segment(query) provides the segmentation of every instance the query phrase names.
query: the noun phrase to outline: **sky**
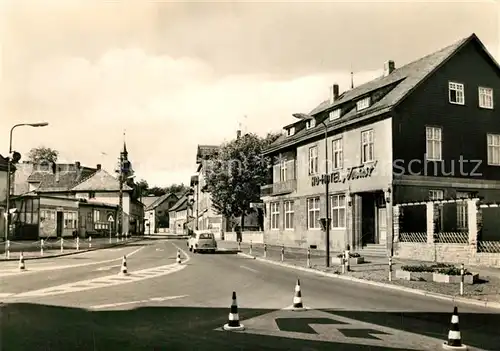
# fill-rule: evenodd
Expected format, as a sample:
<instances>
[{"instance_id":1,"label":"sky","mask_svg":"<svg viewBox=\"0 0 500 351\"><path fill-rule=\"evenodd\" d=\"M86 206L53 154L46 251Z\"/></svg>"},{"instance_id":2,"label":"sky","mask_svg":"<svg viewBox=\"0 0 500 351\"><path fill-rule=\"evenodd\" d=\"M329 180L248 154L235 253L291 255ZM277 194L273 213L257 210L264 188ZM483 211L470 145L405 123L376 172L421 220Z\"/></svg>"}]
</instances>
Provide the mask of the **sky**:
<instances>
[{"instance_id":1,"label":"sky","mask_svg":"<svg viewBox=\"0 0 500 351\"><path fill-rule=\"evenodd\" d=\"M0 0L0 154L8 154L9 130L15 123L48 122L49 126L42 128L19 127L14 131L13 148L25 155L33 147L44 146L59 150L61 162L80 161L82 165L92 167L99 163L113 174L125 136L130 159L138 179L145 178L150 185L167 186L173 183L189 183L190 176L196 172L195 156L198 144L218 145L235 137L237 129L264 135L269 131L277 131L293 121L292 113L310 111L328 96L331 84L339 83L341 92L350 88L350 70L354 71L354 84L358 85L382 75L384 61L394 60L398 67L476 33L493 56L500 62L500 5L498 1L401 1L287 2L192 2L68 0Z\"/></svg>"}]
</instances>

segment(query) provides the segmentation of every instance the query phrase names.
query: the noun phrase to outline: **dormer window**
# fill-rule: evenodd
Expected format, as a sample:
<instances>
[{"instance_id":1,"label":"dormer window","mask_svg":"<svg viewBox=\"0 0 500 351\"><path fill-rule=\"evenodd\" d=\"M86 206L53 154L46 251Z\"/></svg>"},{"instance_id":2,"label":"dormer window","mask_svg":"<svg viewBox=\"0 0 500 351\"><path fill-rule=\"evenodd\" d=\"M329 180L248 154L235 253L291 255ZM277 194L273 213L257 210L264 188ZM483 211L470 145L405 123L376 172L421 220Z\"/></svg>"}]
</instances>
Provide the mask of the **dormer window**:
<instances>
[{"instance_id":1,"label":"dormer window","mask_svg":"<svg viewBox=\"0 0 500 351\"><path fill-rule=\"evenodd\" d=\"M291 128L286 129L286 135L289 136L293 136L295 133L295 127L289 127Z\"/></svg>"},{"instance_id":2,"label":"dormer window","mask_svg":"<svg viewBox=\"0 0 500 351\"><path fill-rule=\"evenodd\" d=\"M370 105L370 98L369 96L362 99L357 102L357 110L359 111L368 108Z\"/></svg>"},{"instance_id":3,"label":"dormer window","mask_svg":"<svg viewBox=\"0 0 500 351\"><path fill-rule=\"evenodd\" d=\"M329 113L329 117L330 121L336 120L336 119L340 118L341 114L341 110L342 109L338 108Z\"/></svg>"},{"instance_id":4,"label":"dormer window","mask_svg":"<svg viewBox=\"0 0 500 351\"><path fill-rule=\"evenodd\" d=\"M306 121L306 130L310 129L314 127L315 127L316 123L316 120L314 119L310 119Z\"/></svg>"}]
</instances>

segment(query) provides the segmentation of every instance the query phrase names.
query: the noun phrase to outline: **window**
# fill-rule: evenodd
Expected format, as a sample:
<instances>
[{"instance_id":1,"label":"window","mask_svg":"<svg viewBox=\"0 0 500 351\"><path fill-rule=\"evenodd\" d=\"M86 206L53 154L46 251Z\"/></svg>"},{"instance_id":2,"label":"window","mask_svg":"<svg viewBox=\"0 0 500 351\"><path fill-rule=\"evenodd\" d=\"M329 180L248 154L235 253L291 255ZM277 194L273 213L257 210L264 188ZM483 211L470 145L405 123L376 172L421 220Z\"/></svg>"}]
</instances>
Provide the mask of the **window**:
<instances>
[{"instance_id":1,"label":"window","mask_svg":"<svg viewBox=\"0 0 500 351\"><path fill-rule=\"evenodd\" d=\"M332 121L340 118L341 114L341 110L342 109L338 108L329 113L329 117L330 121Z\"/></svg>"},{"instance_id":2,"label":"window","mask_svg":"<svg viewBox=\"0 0 500 351\"><path fill-rule=\"evenodd\" d=\"M500 134L488 134L487 137L487 142L488 148L487 152L488 156L488 165L500 166Z\"/></svg>"},{"instance_id":3,"label":"window","mask_svg":"<svg viewBox=\"0 0 500 351\"><path fill-rule=\"evenodd\" d=\"M466 230L468 227L468 220L467 202L458 202L457 205L457 228L460 230ZM459 198L468 198L470 197L469 193L465 192L457 192L456 197Z\"/></svg>"},{"instance_id":4,"label":"window","mask_svg":"<svg viewBox=\"0 0 500 351\"><path fill-rule=\"evenodd\" d=\"M370 105L370 97L366 97L358 101L357 102L357 110L359 111L368 108Z\"/></svg>"},{"instance_id":5,"label":"window","mask_svg":"<svg viewBox=\"0 0 500 351\"><path fill-rule=\"evenodd\" d=\"M99 210L94 210L93 221L96 222L100 222L100 214Z\"/></svg>"},{"instance_id":6,"label":"window","mask_svg":"<svg viewBox=\"0 0 500 351\"><path fill-rule=\"evenodd\" d=\"M433 161L440 161L442 158L442 129L438 127L426 127L426 159Z\"/></svg>"},{"instance_id":7,"label":"window","mask_svg":"<svg viewBox=\"0 0 500 351\"><path fill-rule=\"evenodd\" d=\"M271 213L271 230L278 230L279 228L279 203L277 202L275 202L270 204L271 208L270 215Z\"/></svg>"},{"instance_id":8,"label":"window","mask_svg":"<svg viewBox=\"0 0 500 351\"><path fill-rule=\"evenodd\" d=\"M345 228L346 222L346 202L345 195L332 195L331 198L331 208L332 228Z\"/></svg>"},{"instance_id":9,"label":"window","mask_svg":"<svg viewBox=\"0 0 500 351\"><path fill-rule=\"evenodd\" d=\"M95 192L89 192L88 195L89 199L95 198Z\"/></svg>"},{"instance_id":10,"label":"window","mask_svg":"<svg viewBox=\"0 0 500 351\"><path fill-rule=\"evenodd\" d=\"M64 228L67 229L75 229L77 226L76 221L77 223L77 213L75 212L64 212L63 214L64 224Z\"/></svg>"},{"instance_id":11,"label":"window","mask_svg":"<svg viewBox=\"0 0 500 351\"><path fill-rule=\"evenodd\" d=\"M332 145L333 165L333 169L341 169L343 166L343 141L341 137L340 139L334 140L332 141Z\"/></svg>"},{"instance_id":12,"label":"window","mask_svg":"<svg viewBox=\"0 0 500 351\"><path fill-rule=\"evenodd\" d=\"M290 127L292 128L289 128L285 131L287 131L287 136L293 136L295 133L295 127Z\"/></svg>"},{"instance_id":13,"label":"window","mask_svg":"<svg viewBox=\"0 0 500 351\"><path fill-rule=\"evenodd\" d=\"M287 160L285 159L281 159L280 162L280 180L281 182L285 182L287 179Z\"/></svg>"},{"instance_id":14,"label":"window","mask_svg":"<svg viewBox=\"0 0 500 351\"><path fill-rule=\"evenodd\" d=\"M429 190L429 200L443 200L444 198L444 194L443 190Z\"/></svg>"},{"instance_id":15,"label":"window","mask_svg":"<svg viewBox=\"0 0 500 351\"><path fill-rule=\"evenodd\" d=\"M464 94L464 85L460 83L450 82L449 83L449 102L453 104L465 105Z\"/></svg>"},{"instance_id":16,"label":"window","mask_svg":"<svg viewBox=\"0 0 500 351\"><path fill-rule=\"evenodd\" d=\"M493 88L480 87L478 88L479 100L479 107L482 108L493 109Z\"/></svg>"},{"instance_id":17,"label":"window","mask_svg":"<svg viewBox=\"0 0 500 351\"><path fill-rule=\"evenodd\" d=\"M294 228L294 202L292 201L285 201L284 204L284 229L287 230L293 230Z\"/></svg>"},{"instance_id":18,"label":"window","mask_svg":"<svg viewBox=\"0 0 500 351\"><path fill-rule=\"evenodd\" d=\"M311 198L307 200L307 207L308 215L307 219L308 229L320 229L319 217L320 211L320 199L321 198L317 197L315 198Z\"/></svg>"},{"instance_id":19,"label":"window","mask_svg":"<svg viewBox=\"0 0 500 351\"><path fill-rule=\"evenodd\" d=\"M306 130L315 127L316 123L316 120L314 119L308 119L306 122Z\"/></svg>"},{"instance_id":20,"label":"window","mask_svg":"<svg viewBox=\"0 0 500 351\"><path fill-rule=\"evenodd\" d=\"M317 146L315 146L309 148L309 175L313 175L318 173L318 150Z\"/></svg>"},{"instance_id":21,"label":"window","mask_svg":"<svg viewBox=\"0 0 500 351\"><path fill-rule=\"evenodd\" d=\"M374 139L373 130L368 130L361 133L362 149L362 163L365 163L374 161Z\"/></svg>"}]
</instances>

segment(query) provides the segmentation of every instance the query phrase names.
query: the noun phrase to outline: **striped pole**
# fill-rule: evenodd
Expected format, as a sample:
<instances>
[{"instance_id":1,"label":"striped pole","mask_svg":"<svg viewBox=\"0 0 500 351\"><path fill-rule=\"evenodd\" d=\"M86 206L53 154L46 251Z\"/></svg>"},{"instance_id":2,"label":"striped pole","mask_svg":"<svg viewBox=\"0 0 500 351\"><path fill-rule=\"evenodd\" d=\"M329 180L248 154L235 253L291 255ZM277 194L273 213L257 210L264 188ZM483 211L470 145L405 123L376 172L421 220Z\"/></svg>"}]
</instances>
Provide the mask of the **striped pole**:
<instances>
[{"instance_id":1,"label":"striped pole","mask_svg":"<svg viewBox=\"0 0 500 351\"><path fill-rule=\"evenodd\" d=\"M284 260L284 245L282 245L281 252L281 262L285 261Z\"/></svg>"},{"instance_id":2,"label":"striped pole","mask_svg":"<svg viewBox=\"0 0 500 351\"><path fill-rule=\"evenodd\" d=\"M308 248L307 253L307 267L310 268L311 266L311 255L310 248Z\"/></svg>"},{"instance_id":3,"label":"striped pole","mask_svg":"<svg viewBox=\"0 0 500 351\"><path fill-rule=\"evenodd\" d=\"M41 239L40 244L40 255L43 256L44 254L44 241L45 240Z\"/></svg>"},{"instance_id":4,"label":"striped pole","mask_svg":"<svg viewBox=\"0 0 500 351\"><path fill-rule=\"evenodd\" d=\"M448 335L448 341L443 343L443 349L450 350L468 350L467 346L462 344L461 339L461 335L459 325L458 309L455 305L451 320L451 324L450 329Z\"/></svg>"},{"instance_id":5,"label":"striped pole","mask_svg":"<svg viewBox=\"0 0 500 351\"><path fill-rule=\"evenodd\" d=\"M6 258L9 259L10 259L10 240L7 240L6 243Z\"/></svg>"},{"instance_id":6,"label":"striped pole","mask_svg":"<svg viewBox=\"0 0 500 351\"><path fill-rule=\"evenodd\" d=\"M25 264L23 252L21 250L20 254L19 265L19 270L24 271L26 269Z\"/></svg>"},{"instance_id":7,"label":"striped pole","mask_svg":"<svg viewBox=\"0 0 500 351\"><path fill-rule=\"evenodd\" d=\"M250 240L249 253L251 256L252 254L252 240Z\"/></svg>"},{"instance_id":8,"label":"striped pole","mask_svg":"<svg viewBox=\"0 0 500 351\"><path fill-rule=\"evenodd\" d=\"M392 257L389 257L389 281L392 281L393 265L392 261Z\"/></svg>"},{"instance_id":9,"label":"striped pole","mask_svg":"<svg viewBox=\"0 0 500 351\"><path fill-rule=\"evenodd\" d=\"M65 239L61 238L60 245L60 252L63 253L64 251L64 240Z\"/></svg>"},{"instance_id":10,"label":"striped pole","mask_svg":"<svg viewBox=\"0 0 500 351\"><path fill-rule=\"evenodd\" d=\"M79 251L80 249L80 240L78 236L76 239L76 250Z\"/></svg>"},{"instance_id":11,"label":"striped pole","mask_svg":"<svg viewBox=\"0 0 500 351\"><path fill-rule=\"evenodd\" d=\"M461 267L461 273L460 290L460 295L464 296L464 280L465 272L464 265L462 262Z\"/></svg>"},{"instance_id":12,"label":"striped pole","mask_svg":"<svg viewBox=\"0 0 500 351\"><path fill-rule=\"evenodd\" d=\"M236 292L233 291L232 296L232 302L228 319L228 323L227 323L223 326L223 330L228 331L241 331L245 329L244 325L240 324L239 320L238 305L237 306Z\"/></svg>"}]
</instances>

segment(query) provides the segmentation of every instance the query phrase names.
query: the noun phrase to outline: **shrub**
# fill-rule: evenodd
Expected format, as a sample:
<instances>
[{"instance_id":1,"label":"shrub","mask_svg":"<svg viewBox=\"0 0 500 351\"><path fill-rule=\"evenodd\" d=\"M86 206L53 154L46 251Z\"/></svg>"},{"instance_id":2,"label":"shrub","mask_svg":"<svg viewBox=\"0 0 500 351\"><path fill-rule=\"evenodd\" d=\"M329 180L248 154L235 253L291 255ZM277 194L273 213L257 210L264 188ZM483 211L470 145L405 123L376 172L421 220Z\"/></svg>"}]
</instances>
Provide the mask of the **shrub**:
<instances>
[{"instance_id":1,"label":"shrub","mask_svg":"<svg viewBox=\"0 0 500 351\"><path fill-rule=\"evenodd\" d=\"M435 263L437 264L433 264L431 267L435 269L451 268L455 266L451 264L441 263Z\"/></svg>"},{"instance_id":2,"label":"shrub","mask_svg":"<svg viewBox=\"0 0 500 351\"><path fill-rule=\"evenodd\" d=\"M452 276L460 275L461 273L461 269L453 266L450 267L444 268L442 268L437 270L437 273L447 275L454 275ZM466 276L467 275L471 275L473 273L466 271L468 270L464 270Z\"/></svg>"},{"instance_id":3,"label":"shrub","mask_svg":"<svg viewBox=\"0 0 500 351\"><path fill-rule=\"evenodd\" d=\"M358 253L349 253L349 257L351 258L355 258L360 257L362 256ZM342 253L341 253L336 256L339 258L343 258L344 254Z\"/></svg>"},{"instance_id":4,"label":"shrub","mask_svg":"<svg viewBox=\"0 0 500 351\"><path fill-rule=\"evenodd\" d=\"M434 268L430 266L422 265L405 265L401 267L402 270L410 272L433 272L434 270Z\"/></svg>"}]
</instances>

